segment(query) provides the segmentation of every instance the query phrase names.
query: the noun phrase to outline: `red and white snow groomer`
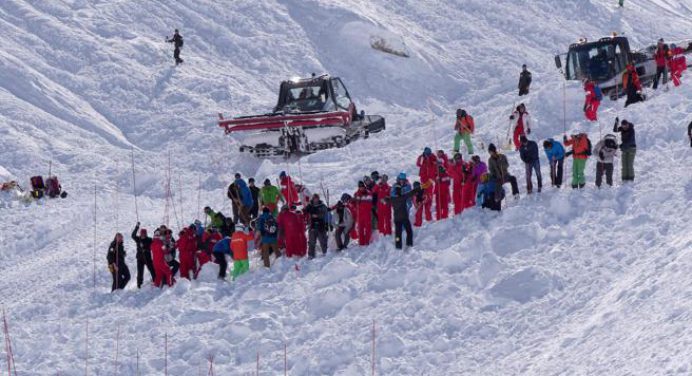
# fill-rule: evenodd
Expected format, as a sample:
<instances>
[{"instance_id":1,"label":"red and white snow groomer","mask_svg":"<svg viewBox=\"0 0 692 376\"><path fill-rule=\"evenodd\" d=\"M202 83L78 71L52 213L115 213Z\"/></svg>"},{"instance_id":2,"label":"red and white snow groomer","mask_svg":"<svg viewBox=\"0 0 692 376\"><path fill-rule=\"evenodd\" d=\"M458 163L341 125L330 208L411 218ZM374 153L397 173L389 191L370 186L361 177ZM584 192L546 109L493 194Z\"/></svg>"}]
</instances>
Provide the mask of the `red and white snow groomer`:
<instances>
[{"instance_id":1,"label":"red and white snow groomer","mask_svg":"<svg viewBox=\"0 0 692 376\"><path fill-rule=\"evenodd\" d=\"M381 116L358 113L355 105L351 99L347 90L340 78L327 75L315 76L309 78L293 79L281 83L278 101L272 113L250 116L241 116L226 120L219 113L219 126L225 129L226 134L236 134L241 142L240 151L251 153L260 158L278 156L288 157L293 154L306 154L321 150L338 147L343 147L359 137L367 138L370 133L375 133L385 129L385 119Z\"/></svg>"}]
</instances>

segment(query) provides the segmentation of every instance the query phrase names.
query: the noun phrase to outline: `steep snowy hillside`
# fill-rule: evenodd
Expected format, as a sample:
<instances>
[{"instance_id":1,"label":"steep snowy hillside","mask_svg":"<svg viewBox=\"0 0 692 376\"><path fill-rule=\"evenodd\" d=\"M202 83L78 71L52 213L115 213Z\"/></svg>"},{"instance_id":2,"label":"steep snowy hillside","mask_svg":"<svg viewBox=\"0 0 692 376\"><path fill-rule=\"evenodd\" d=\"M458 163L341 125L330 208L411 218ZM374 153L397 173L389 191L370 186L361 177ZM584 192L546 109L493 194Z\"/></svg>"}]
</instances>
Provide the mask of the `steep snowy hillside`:
<instances>
[{"instance_id":1,"label":"steep snowy hillside","mask_svg":"<svg viewBox=\"0 0 692 376\"><path fill-rule=\"evenodd\" d=\"M474 209L446 222L427 224L417 232L416 246L404 254L394 251L391 239L378 239L368 248L353 246L343 255L330 254L310 262L281 260L268 272L252 260L251 274L233 283L218 283L208 267L198 282L181 281L172 289L133 288L111 295L104 251L116 231L129 235L135 220L130 154L136 155L139 220L150 229L163 220L166 166L170 157L176 212L169 217L174 228L200 217L200 206L208 205L230 212L224 189L234 171L262 179L286 170L318 193L321 181L334 195L352 191L359 177L375 169L390 176L402 170L416 176L415 157L425 145L450 150L454 108L465 107L477 120L476 147L505 138L508 112L518 101L515 88L520 65L525 62L535 74L532 94L524 99L535 121L533 136L539 139L563 134L562 82L551 57L577 39L624 31L634 45L645 46L660 36L670 39L690 38L692 7L676 0L642 0L618 10L613 1L485 1L411 2L311 0L221 1L2 1L0 12L0 178L19 178L24 186L30 175L47 173L49 160L70 194L68 199L27 205L3 199L0 203L0 301L7 311L18 375L139 374L193 375L208 368L207 357L213 354L216 374L282 374L285 344L288 374L361 375L371 373L372 327L375 323L375 369L382 375L517 374L690 374L692 367L689 357L690 277L692 175L689 171L690 147L683 140L685 127L692 118L692 87L685 76L681 87L624 110L621 102L603 101L600 124L584 124L577 85L567 83L567 127L586 126L593 140L608 132L616 115L637 125L636 183L598 190L593 187L594 162L587 164L588 189L580 192L547 189L540 195L511 200L500 215ZM262 161L237 153L237 144L214 125L217 111L232 115L267 111L274 103L278 83L286 77L325 71L342 77L360 108L387 116L388 130L364 141L290 161ZM401 58L370 49L371 37L394 36L402 39L412 56ZM174 68L170 47L163 39L178 27L185 38L184 65ZM512 171L524 185L518 155L508 153ZM128 262L135 275L134 244L127 241ZM0 371L7 369L2 355Z\"/></svg>"}]
</instances>

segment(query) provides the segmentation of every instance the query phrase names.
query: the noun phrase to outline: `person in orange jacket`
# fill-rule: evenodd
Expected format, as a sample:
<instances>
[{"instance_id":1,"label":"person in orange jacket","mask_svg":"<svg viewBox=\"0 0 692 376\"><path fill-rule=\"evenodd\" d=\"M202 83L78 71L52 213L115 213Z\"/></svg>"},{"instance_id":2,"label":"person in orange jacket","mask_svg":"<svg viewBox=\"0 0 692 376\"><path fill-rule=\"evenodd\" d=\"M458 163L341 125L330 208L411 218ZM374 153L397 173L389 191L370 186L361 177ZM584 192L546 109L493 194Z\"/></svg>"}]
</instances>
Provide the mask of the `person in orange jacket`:
<instances>
[{"instance_id":1,"label":"person in orange jacket","mask_svg":"<svg viewBox=\"0 0 692 376\"><path fill-rule=\"evenodd\" d=\"M377 198L377 224L379 233L385 236L392 234L392 209L390 201L388 199L391 195L391 187L388 183L388 175L384 174L380 176L380 182L374 186L373 192Z\"/></svg>"},{"instance_id":2,"label":"person in orange jacket","mask_svg":"<svg viewBox=\"0 0 692 376\"><path fill-rule=\"evenodd\" d=\"M472 116L467 114L465 110L461 109L457 109L456 114L455 130L456 132L454 140L454 147L453 149L455 153L459 152L460 148L460 141L463 140L466 146L468 154L473 154L473 145L471 139L472 134L475 132L475 124L474 120Z\"/></svg>"},{"instance_id":3,"label":"person in orange jacket","mask_svg":"<svg viewBox=\"0 0 692 376\"><path fill-rule=\"evenodd\" d=\"M372 232L372 193L367 188L363 181L359 181L358 185L358 189L352 197L356 207L355 212L357 220L356 226L358 235L359 245L366 246L370 244Z\"/></svg>"},{"instance_id":4,"label":"person in orange jacket","mask_svg":"<svg viewBox=\"0 0 692 376\"><path fill-rule=\"evenodd\" d=\"M421 183L424 187L424 194L427 198L424 203L423 209L426 221L432 221L432 204L434 197L434 183L437 177L438 171L438 160L429 147L426 147L421 155L417 158L417 165L419 168L419 174Z\"/></svg>"},{"instance_id":5,"label":"person in orange jacket","mask_svg":"<svg viewBox=\"0 0 692 376\"><path fill-rule=\"evenodd\" d=\"M154 285L157 287L162 287L164 282L167 286L171 286L174 284L174 280L172 272L168 264L165 259L165 247L164 243L166 240L166 235L162 233L158 228L154 233L154 237L151 244L152 260L154 265L155 273Z\"/></svg>"},{"instance_id":6,"label":"person in orange jacket","mask_svg":"<svg viewBox=\"0 0 692 376\"><path fill-rule=\"evenodd\" d=\"M450 191L451 179L449 175L443 166L438 166L438 176L436 182L436 219L438 220L445 219L449 217L449 213Z\"/></svg>"},{"instance_id":7,"label":"person in orange jacket","mask_svg":"<svg viewBox=\"0 0 692 376\"><path fill-rule=\"evenodd\" d=\"M641 84L640 79L634 65L630 63L626 66L626 70L623 74L622 79L622 86L627 96L625 107L644 100L641 94L642 87Z\"/></svg>"},{"instance_id":8,"label":"person in orange jacket","mask_svg":"<svg viewBox=\"0 0 692 376\"><path fill-rule=\"evenodd\" d=\"M240 226L239 230L234 232L230 240L231 255L234 261L233 265L232 278L234 280L241 275L249 271L249 262L248 253L254 246L254 233L244 226Z\"/></svg>"},{"instance_id":9,"label":"person in orange jacket","mask_svg":"<svg viewBox=\"0 0 692 376\"><path fill-rule=\"evenodd\" d=\"M593 121L597 121L597 114L602 98L602 93L600 89L594 82L590 80L586 80L584 84L585 96L585 102L583 108L587 120Z\"/></svg>"},{"instance_id":10,"label":"person in orange jacket","mask_svg":"<svg viewBox=\"0 0 692 376\"><path fill-rule=\"evenodd\" d=\"M462 197L464 186L466 164L463 160L461 153L455 153L453 159L444 165L452 180L452 199L454 207L454 214L457 215L461 213L465 208Z\"/></svg>"},{"instance_id":11,"label":"person in orange jacket","mask_svg":"<svg viewBox=\"0 0 692 376\"><path fill-rule=\"evenodd\" d=\"M572 151L567 154L571 153L573 157L572 182L572 189L581 188L585 187L585 176L584 172L586 165L586 163L591 153L591 143L586 134L580 132L573 135L569 138L565 135L563 138L563 142L565 146L572 146Z\"/></svg>"}]
</instances>

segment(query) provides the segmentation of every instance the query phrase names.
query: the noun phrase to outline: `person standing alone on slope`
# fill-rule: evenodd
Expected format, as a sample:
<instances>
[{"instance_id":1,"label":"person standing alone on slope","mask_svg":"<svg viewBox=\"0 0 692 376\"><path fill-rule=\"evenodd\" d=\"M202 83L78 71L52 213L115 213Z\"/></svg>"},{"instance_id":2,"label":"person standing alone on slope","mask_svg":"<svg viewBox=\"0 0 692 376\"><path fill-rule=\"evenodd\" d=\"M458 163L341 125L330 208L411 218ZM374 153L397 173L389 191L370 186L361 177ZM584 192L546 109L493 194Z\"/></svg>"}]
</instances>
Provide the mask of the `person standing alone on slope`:
<instances>
[{"instance_id":1,"label":"person standing alone on slope","mask_svg":"<svg viewBox=\"0 0 692 376\"><path fill-rule=\"evenodd\" d=\"M166 39L166 42L175 44L174 45L174 57L176 66L183 62L183 59L180 58L180 50L183 46L183 37L179 34L179 30L177 29L176 28L173 37L169 39Z\"/></svg>"},{"instance_id":2,"label":"person standing alone on slope","mask_svg":"<svg viewBox=\"0 0 692 376\"><path fill-rule=\"evenodd\" d=\"M530 86L532 79L531 72L527 70L527 66L525 63L522 67L522 71L520 75L518 86L519 92L518 96L528 95Z\"/></svg>"},{"instance_id":3,"label":"person standing alone on slope","mask_svg":"<svg viewBox=\"0 0 692 376\"><path fill-rule=\"evenodd\" d=\"M475 130L475 125L473 117L467 114L465 110L459 109L456 112L456 117L455 130L456 132L454 142L454 153L458 153L460 149L460 141L463 140L466 146L468 154L473 155L473 147L471 137Z\"/></svg>"}]
</instances>

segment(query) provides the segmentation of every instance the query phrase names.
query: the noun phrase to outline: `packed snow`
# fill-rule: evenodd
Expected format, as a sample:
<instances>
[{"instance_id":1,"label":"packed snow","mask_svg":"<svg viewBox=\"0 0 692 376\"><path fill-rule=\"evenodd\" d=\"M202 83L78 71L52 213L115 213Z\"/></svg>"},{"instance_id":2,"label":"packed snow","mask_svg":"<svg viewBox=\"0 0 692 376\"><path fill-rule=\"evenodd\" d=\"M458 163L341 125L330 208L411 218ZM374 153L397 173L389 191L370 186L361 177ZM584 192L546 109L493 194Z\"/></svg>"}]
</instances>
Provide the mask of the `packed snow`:
<instances>
[{"instance_id":1,"label":"packed snow","mask_svg":"<svg viewBox=\"0 0 692 376\"><path fill-rule=\"evenodd\" d=\"M207 265L197 281L179 280L173 288L137 290L133 280L125 290L111 293L105 253L116 231L125 234L130 272L136 275L134 243L128 239L136 220L134 190L140 222L151 230L164 219L167 164L170 159L174 200L168 222L176 229L201 217L205 205L231 213L224 191L233 173L274 180L283 169L319 194L321 182L334 197L354 190L358 179L374 170L394 176L400 170L416 176L415 158L425 146L448 150L452 147L454 110L463 107L476 119L475 145L484 160L488 143L504 143L510 110L523 100L534 120L532 136L538 140L563 134L563 80L553 63L553 56L581 37L597 38L618 30L636 47L651 45L657 38L690 39L692 5L668 0L625 1L625 9L617 9L617 1L480 1L418 2L307 0L219 1L49 1L3 0L0 15L0 180L17 180L25 188L31 175L57 173L69 198L28 203L0 193L0 300L6 312L18 375L145 374L192 375L209 371L208 356L213 356L215 373L275 375L284 372L284 345L288 374L370 375L374 326L375 373L383 375L585 375L692 374L690 319L692 195L691 152L685 133L692 116L692 85L684 74L682 87L649 93L649 101L623 109L623 102L603 101L599 123L586 124L582 112L583 94L578 83L566 83L566 129L585 128L593 141L610 132L616 115L635 123L638 146L635 183L621 185L616 161L615 187L594 187L595 161L587 163L587 189L545 189L540 195L525 195L523 167L516 152L506 153L522 192L520 200L508 199L500 214L471 208L462 215L415 229L415 246L404 253L395 250L392 238L376 236L374 244L310 260L279 259L269 271L253 256L249 273L234 282L218 282L214 266ZM266 112L274 106L280 80L317 72L340 76L360 109L387 117L387 130L344 147L290 160L259 160L238 152L239 142L225 135L215 122L219 111L228 116ZM174 67L171 45L163 41L176 27L185 38L182 66ZM534 73L531 94L520 101L515 92L522 63ZM407 51L409 58L383 53L370 47L373 35ZM548 166L541 152L544 182L549 180ZM572 160L565 160L565 179L569 182ZM136 186L132 181L131 154L135 156ZM0 371L8 369L3 352Z\"/></svg>"}]
</instances>

